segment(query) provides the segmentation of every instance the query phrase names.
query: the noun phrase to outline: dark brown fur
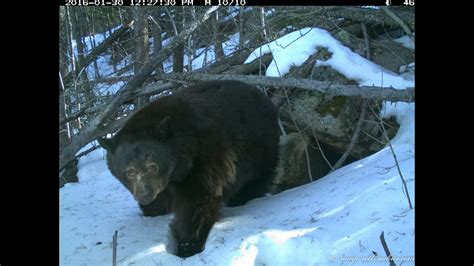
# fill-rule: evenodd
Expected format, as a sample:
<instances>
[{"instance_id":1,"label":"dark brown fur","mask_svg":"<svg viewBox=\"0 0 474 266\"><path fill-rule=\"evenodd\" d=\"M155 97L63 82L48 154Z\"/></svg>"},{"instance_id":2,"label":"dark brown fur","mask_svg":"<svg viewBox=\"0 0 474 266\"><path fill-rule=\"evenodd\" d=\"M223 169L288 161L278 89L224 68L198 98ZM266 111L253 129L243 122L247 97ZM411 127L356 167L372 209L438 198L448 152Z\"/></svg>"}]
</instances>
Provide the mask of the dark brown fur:
<instances>
[{"instance_id":1,"label":"dark brown fur","mask_svg":"<svg viewBox=\"0 0 474 266\"><path fill-rule=\"evenodd\" d=\"M214 81L200 83L167 97L163 97L138 111L112 139L100 139L100 144L108 150L107 159L110 170L134 195L145 215L152 216L159 215L174 211L175 217L171 225L172 233L177 242L177 255L183 257L191 256L203 250L209 232L219 215L219 204L224 202L231 206L245 204L248 200L264 195L272 181L277 162L279 138L276 109L268 98L256 88L240 82L230 81ZM159 170L146 168L151 164L159 165ZM129 168L137 171L127 172Z\"/></svg>"}]
</instances>

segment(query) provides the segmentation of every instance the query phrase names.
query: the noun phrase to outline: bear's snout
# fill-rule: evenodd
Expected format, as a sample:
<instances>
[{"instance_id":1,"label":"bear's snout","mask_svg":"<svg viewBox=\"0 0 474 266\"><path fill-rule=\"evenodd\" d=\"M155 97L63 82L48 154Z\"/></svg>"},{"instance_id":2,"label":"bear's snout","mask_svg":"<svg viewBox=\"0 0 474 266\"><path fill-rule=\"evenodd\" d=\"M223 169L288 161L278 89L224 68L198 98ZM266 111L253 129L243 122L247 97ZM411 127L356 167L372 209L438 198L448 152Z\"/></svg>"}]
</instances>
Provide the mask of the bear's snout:
<instances>
[{"instance_id":1,"label":"bear's snout","mask_svg":"<svg viewBox=\"0 0 474 266\"><path fill-rule=\"evenodd\" d=\"M142 193L138 195L134 195L136 200L141 204L146 205L150 203L154 200L155 197L154 197L153 193Z\"/></svg>"},{"instance_id":2,"label":"bear's snout","mask_svg":"<svg viewBox=\"0 0 474 266\"><path fill-rule=\"evenodd\" d=\"M146 205L150 203L155 199L156 195L156 194L143 183L138 183L133 185L133 193L135 200L139 202L141 204Z\"/></svg>"}]
</instances>

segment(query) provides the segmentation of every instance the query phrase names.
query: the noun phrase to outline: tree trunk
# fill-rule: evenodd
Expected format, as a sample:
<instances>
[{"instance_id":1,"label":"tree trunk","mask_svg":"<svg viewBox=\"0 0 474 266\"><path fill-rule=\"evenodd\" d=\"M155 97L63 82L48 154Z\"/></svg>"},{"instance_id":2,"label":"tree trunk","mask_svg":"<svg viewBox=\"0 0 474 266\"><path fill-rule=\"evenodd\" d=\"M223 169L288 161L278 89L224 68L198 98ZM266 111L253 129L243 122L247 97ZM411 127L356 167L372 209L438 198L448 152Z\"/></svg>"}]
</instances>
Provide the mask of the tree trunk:
<instances>
[{"instance_id":1,"label":"tree trunk","mask_svg":"<svg viewBox=\"0 0 474 266\"><path fill-rule=\"evenodd\" d=\"M185 20L184 19L184 14L177 12L178 8L176 8L171 10L165 6L165 10L167 14L170 19L170 24L168 28L171 28L174 33L175 37L179 34L182 28L182 26L180 26L180 22ZM180 43L176 48L174 51L173 56L173 72L175 73L179 73L183 72L184 64L184 49L185 45L184 43ZM173 16L172 10L173 11L175 11Z\"/></svg>"},{"instance_id":2,"label":"tree trunk","mask_svg":"<svg viewBox=\"0 0 474 266\"><path fill-rule=\"evenodd\" d=\"M73 21L72 26L73 24L72 30L73 36L76 41L77 53L78 62L76 70L76 75L81 81L81 87L85 97L86 102L92 102L93 98L93 95L91 87L89 83L88 75L86 70L85 59L85 54L86 52L82 38L85 36L82 28L85 24L85 15L83 11L82 7L71 8Z\"/></svg>"},{"instance_id":3,"label":"tree trunk","mask_svg":"<svg viewBox=\"0 0 474 266\"><path fill-rule=\"evenodd\" d=\"M67 49L68 51L67 44L67 37L64 33L66 32L64 31L60 31L59 34L59 71L63 78L66 74L68 69L69 62L67 54Z\"/></svg>"},{"instance_id":4,"label":"tree trunk","mask_svg":"<svg viewBox=\"0 0 474 266\"><path fill-rule=\"evenodd\" d=\"M134 58L134 73L138 73L142 66L148 61L149 49L149 38L147 18L147 14L146 9L139 7L133 7L134 13L134 37L135 41Z\"/></svg>"},{"instance_id":5,"label":"tree trunk","mask_svg":"<svg viewBox=\"0 0 474 266\"><path fill-rule=\"evenodd\" d=\"M245 38L244 21L244 17L243 15L245 7L241 6L239 9L239 17L238 21L239 33L239 50L242 51L242 50L245 46Z\"/></svg>"},{"instance_id":6,"label":"tree trunk","mask_svg":"<svg viewBox=\"0 0 474 266\"><path fill-rule=\"evenodd\" d=\"M148 62L149 58L149 36L147 14L147 9L140 7L133 7L134 15L134 19L135 23L134 34L135 43L134 56L134 73L138 73L143 66ZM148 97L139 97L134 103L137 108L146 105L149 101Z\"/></svg>"},{"instance_id":7,"label":"tree trunk","mask_svg":"<svg viewBox=\"0 0 474 266\"><path fill-rule=\"evenodd\" d=\"M223 60L225 56L224 53L222 46L222 37L219 31L219 12L217 11L216 10L214 20L212 21L213 23L213 38L215 50L216 60L218 62Z\"/></svg>"},{"instance_id":8,"label":"tree trunk","mask_svg":"<svg viewBox=\"0 0 474 266\"><path fill-rule=\"evenodd\" d=\"M184 68L184 49L185 45L183 44L179 44L181 45L178 45L173 55L173 73L182 73Z\"/></svg>"},{"instance_id":9,"label":"tree trunk","mask_svg":"<svg viewBox=\"0 0 474 266\"><path fill-rule=\"evenodd\" d=\"M75 74L77 66L76 68L77 63L76 62L72 44L73 37L72 28L73 19L72 18L71 9L67 6L65 7L66 11L66 25L67 39L66 37L67 42L67 46L68 56L70 59L71 68L73 73ZM63 78L64 83L67 83L66 78L64 75Z\"/></svg>"},{"instance_id":10,"label":"tree trunk","mask_svg":"<svg viewBox=\"0 0 474 266\"><path fill-rule=\"evenodd\" d=\"M153 38L154 42L153 48L153 52L156 53L160 52L162 48L162 33L163 35L162 25L163 25L160 18L161 14L162 11L160 7L155 7L152 11L152 16L153 22L151 26L151 34ZM164 73L163 62L157 62L157 73Z\"/></svg>"}]
</instances>

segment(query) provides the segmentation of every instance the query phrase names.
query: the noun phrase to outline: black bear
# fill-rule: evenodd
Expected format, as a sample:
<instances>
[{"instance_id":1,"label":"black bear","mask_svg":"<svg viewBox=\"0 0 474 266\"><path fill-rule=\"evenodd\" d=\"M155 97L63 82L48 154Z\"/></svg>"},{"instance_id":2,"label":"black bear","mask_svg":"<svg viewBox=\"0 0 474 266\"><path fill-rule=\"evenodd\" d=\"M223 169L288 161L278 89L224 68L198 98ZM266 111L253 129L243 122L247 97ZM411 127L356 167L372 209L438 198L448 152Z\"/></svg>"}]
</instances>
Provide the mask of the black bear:
<instances>
[{"instance_id":1,"label":"black bear","mask_svg":"<svg viewBox=\"0 0 474 266\"><path fill-rule=\"evenodd\" d=\"M278 158L279 132L276 109L270 100L259 89L241 82L233 81L212 81L200 83L159 99L136 112L113 138L97 140L107 151L107 163L111 173L135 196L145 216L154 216L174 212L175 216L170 227L177 244L176 256L189 257L203 250L210 230L218 218L220 203L225 203L229 206L236 206L244 204L249 200L263 195L272 183Z\"/></svg>"}]
</instances>

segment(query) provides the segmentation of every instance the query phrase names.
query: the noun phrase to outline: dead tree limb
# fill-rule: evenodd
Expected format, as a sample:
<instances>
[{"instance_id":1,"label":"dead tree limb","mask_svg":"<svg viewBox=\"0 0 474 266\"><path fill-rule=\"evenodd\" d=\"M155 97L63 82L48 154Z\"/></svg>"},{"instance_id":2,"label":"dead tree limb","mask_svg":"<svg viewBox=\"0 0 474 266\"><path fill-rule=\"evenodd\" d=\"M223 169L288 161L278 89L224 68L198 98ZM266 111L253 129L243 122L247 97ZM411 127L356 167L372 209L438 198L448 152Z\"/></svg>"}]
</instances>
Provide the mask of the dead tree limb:
<instances>
[{"instance_id":1,"label":"dead tree limb","mask_svg":"<svg viewBox=\"0 0 474 266\"><path fill-rule=\"evenodd\" d=\"M243 63L248 57L251 53L251 51L249 50L241 50L240 53L235 53L229 57L225 57L222 61L216 62L214 62L203 67L195 70L194 69L193 73L204 73L213 74L220 73L228 69L233 66L243 64Z\"/></svg>"},{"instance_id":2,"label":"dead tree limb","mask_svg":"<svg viewBox=\"0 0 474 266\"><path fill-rule=\"evenodd\" d=\"M391 88L361 86L353 85L348 85L332 84L328 82L324 82L307 79L284 78L260 76L238 75L223 75L201 74L168 74L163 76L163 77L176 79L191 82L217 80L232 80L241 81L252 85L274 87L276 88L287 87L316 91L333 95L350 96L356 96L367 99L408 102L414 102L415 99L414 88L408 88L404 90L400 90Z\"/></svg>"},{"instance_id":3,"label":"dead tree limb","mask_svg":"<svg viewBox=\"0 0 474 266\"><path fill-rule=\"evenodd\" d=\"M59 166L60 171L67 163L75 158L75 155L79 149L96 138L96 134L99 128L103 127L105 120L112 117L126 98L136 89L141 86L145 80L155 69L159 63L172 54L177 47L186 40L189 35L200 25L209 18L211 13L218 9L218 6L213 6L208 9L200 18L183 27L184 29L178 36L174 37L172 41L158 53L153 56L133 77L127 84L120 89L112 101L108 104L93 118L90 121L81 133L73 138L71 142L60 151Z\"/></svg>"},{"instance_id":4,"label":"dead tree limb","mask_svg":"<svg viewBox=\"0 0 474 266\"><path fill-rule=\"evenodd\" d=\"M404 21L391 10L388 7L382 6L381 9L402 28L407 35L411 37L413 35L412 31Z\"/></svg>"},{"instance_id":5,"label":"dead tree limb","mask_svg":"<svg viewBox=\"0 0 474 266\"><path fill-rule=\"evenodd\" d=\"M327 10L326 9L325 16L335 18L344 18L355 22L375 24L383 24L389 26L394 26L398 27L399 23L395 21L391 18L386 15L383 11L364 8L354 7L341 7L333 9ZM404 21L406 21L411 28L414 28L415 21L414 20L414 12L410 11L400 11L396 14Z\"/></svg>"},{"instance_id":6,"label":"dead tree limb","mask_svg":"<svg viewBox=\"0 0 474 266\"><path fill-rule=\"evenodd\" d=\"M82 108L82 109L76 112L75 113L62 118L62 119L59 120L59 125L62 125L75 119L85 114L86 110L88 110L90 108L89 104L85 104L87 105Z\"/></svg>"},{"instance_id":7,"label":"dead tree limb","mask_svg":"<svg viewBox=\"0 0 474 266\"><path fill-rule=\"evenodd\" d=\"M90 81L93 84L104 83L113 84L121 81L125 81L125 82L129 80L134 76L132 75L126 75L122 76L114 76L99 78L94 79Z\"/></svg>"}]
</instances>

